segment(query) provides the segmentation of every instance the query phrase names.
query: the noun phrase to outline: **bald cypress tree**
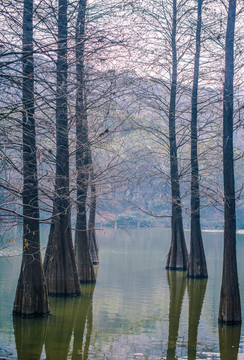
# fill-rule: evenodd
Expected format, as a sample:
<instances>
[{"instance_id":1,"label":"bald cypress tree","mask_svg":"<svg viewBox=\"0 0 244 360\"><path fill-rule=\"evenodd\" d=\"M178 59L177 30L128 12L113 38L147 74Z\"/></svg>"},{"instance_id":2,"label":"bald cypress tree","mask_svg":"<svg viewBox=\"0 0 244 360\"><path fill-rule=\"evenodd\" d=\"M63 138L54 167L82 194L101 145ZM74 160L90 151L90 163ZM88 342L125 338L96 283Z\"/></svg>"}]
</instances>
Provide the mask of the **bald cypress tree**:
<instances>
[{"instance_id":1,"label":"bald cypress tree","mask_svg":"<svg viewBox=\"0 0 244 360\"><path fill-rule=\"evenodd\" d=\"M223 265L222 282L220 298L219 313L218 319L220 323L223 323L228 325L241 323L241 312L240 297L238 279L236 255L236 226L235 203L235 187L234 174L233 151L233 90L234 68L234 40L236 9L236 0L229 0L228 18L227 23L225 50L225 78L223 100L223 163L224 185L224 244Z\"/></svg>"},{"instance_id":2,"label":"bald cypress tree","mask_svg":"<svg viewBox=\"0 0 244 360\"><path fill-rule=\"evenodd\" d=\"M190 251L187 272L187 276L193 278L206 278L208 275L205 254L203 245L200 221L200 200L199 179L198 156L198 138L197 129L198 107L198 87L199 71L200 55L201 41L202 7L203 0L198 0L198 12L196 36L196 47L194 69L194 73L192 93L191 112L191 228L190 247Z\"/></svg>"},{"instance_id":3,"label":"bald cypress tree","mask_svg":"<svg viewBox=\"0 0 244 360\"><path fill-rule=\"evenodd\" d=\"M99 250L97 240L95 227L96 217L96 207L97 201L96 188L95 179L94 168L91 156L91 153L90 155L90 193L91 191L90 198L90 209L88 225L88 233L89 247L93 264L95 265L99 264Z\"/></svg>"},{"instance_id":4,"label":"bald cypress tree","mask_svg":"<svg viewBox=\"0 0 244 360\"><path fill-rule=\"evenodd\" d=\"M171 244L166 263L166 269L173 270L186 270L187 268L188 255L185 240L183 227L182 214L181 201L179 177L177 152L176 129L176 114L175 116L176 108L177 80L177 57L176 38L177 16L177 0L173 0L172 32L171 37L172 59L172 72L170 96L169 121L170 158L170 168L171 186L172 202L171 225Z\"/></svg>"},{"instance_id":5,"label":"bald cypress tree","mask_svg":"<svg viewBox=\"0 0 244 360\"><path fill-rule=\"evenodd\" d=\"M77 84L76 107L76 159L77 181L77 211L75 237L75 242L76 256L78 267L79 281L84 283L95 282L96 278L94 269L91 257L88 238L86 208L89 174L90 160L90 153L88 137L88 128L87 113L85 97L85 85L84 62L85 25L86 7L87 3L86 0L80 0L79 3L76 30L76 74Z\"/></svg>"},{"instance_id":6,"label":"bald cypress tree","mask_svg":"<svg viewBox=\"0 0 244 360\"><path fill-rule=\"evenodd\" d=\"M56 106L56 170L55 187L53 207L53 216L44 263L44 268L47 280L49 293L53 295L74 296L80 294L80 288L78 280L78 274L72 240L69 186L69 154L68 131L67 96L67 0L59 0L58 15L58 39L57 62L57 67L56 71L57 75Z\"/></svg>"},{"instance_id":7,"label":"bald cypress tree","mask_svg":"<svg viewBox=\"0 0 244 360\"><path fill-rule=\"evenodd\" d=\"M22 60L23 72L22 95L23 110L22 123L23 145L23 247L23 252L21 269L17 287L13 310L13 314L25 317L43 316L49 313L49 309L46 282L42 265L40 247L39 211L38 192L38 182L37 167L36 144L35 122L34 111L34 70L33 47L33 0L24 0L23 25L23 53Z\"/></svg>"}]
</instances>

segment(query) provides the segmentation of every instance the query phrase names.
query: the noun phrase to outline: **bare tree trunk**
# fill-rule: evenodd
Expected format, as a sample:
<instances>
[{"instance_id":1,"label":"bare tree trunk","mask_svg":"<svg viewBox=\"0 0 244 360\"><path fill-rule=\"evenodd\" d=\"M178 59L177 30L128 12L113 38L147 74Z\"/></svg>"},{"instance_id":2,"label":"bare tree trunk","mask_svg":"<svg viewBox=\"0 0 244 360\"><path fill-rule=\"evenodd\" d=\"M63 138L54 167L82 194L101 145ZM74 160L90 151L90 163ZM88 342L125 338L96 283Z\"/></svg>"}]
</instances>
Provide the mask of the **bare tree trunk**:
<instances>
[{"instance_id":1,"label":"bare tree trunk","mask_svg":"<svg viewBox=\"0 0 244 360\"><path fill-rule=\"evenodd\" d=\"M23 56L22 60L23 68L23 84L22 88L23 96L23 117L22 121L23 137L23 211L24 218L23 223L23 252L21 269L17 287L13 310L13 314L24 317L43 316L49 313L48 296L46 282L43 270L41 257L40 246L39 212L38 193L38 182L36 152L36 140L34 110L34 70L33 47L33 0L24 0L23 27Z\"/></svg>"},{"instance_id":2,"label":"bare tree trunk","mask_svg":"<svg viewBox=\"0 0 244 360\"><path fill-rule=\"evenodd\" d=\"M72 240L69 189L69 155L68 132L67 99L67 0L59 0L58 19L58 45L57 68L57 88L56 111L56 172L53 216L46 253L44 264L44 268L47 279L49 294L56 295L72 296L80 294L80 288L78 280L78 276Z\"/></svg>"},{"instance_id":3,"label":"bare tree trunk","mask_svg":"<svg viewBox=\"0 0 244 360\"><path fill-rule=\"evenodd\" d=\"M172 197L171 242L171 246L168 255L166 265L166 269L173 270L186 270L187 268L188 255L185 242L182 218L181 199L178 169L177 148L176 138L175 121L176 98L177 88L177 61L176 38L177 12L177 0L173 0L173 12L172 35L172 75L170 99L169 120L170 155L171 188Z\"/></svg>"},{"instance_id":4,"label":"bare tree trunk","mask_svg":"<svg viewBox=\"0 0 244 360\"><path fill-rule=\"evenodd\" d=\"M94 172L91 155L90 153L90 177L91 195L90 212L89 214L88 229L89 247L91 255L91 258L94 265L98 265L99 263L99 250L96 235L95 227L96 207L96 186L94 182Z\"/></svg>"},{"instance_id":5,"label":"bare tree trunk","mask_svg":"<svg viewBox=\"0 0 244 360\"><path fill-rule=\"evenodd\" d=\"M201 17L203 0L198 0L198 13L196 37L196 48L194 70L194 74L192 94L191 130L191 231L190 252L187 271L187 276L193 278L204 278L208 277L207 268L202 238L200 220L200 201L199 180L198 157L198 148L197 150L198 142L197 128L198 104L198 90L199 68L200 55L201 37L201 25L202 21Z\"/></svg>"},{"instance_id":6,"label":"bare tree trunk","mask_svg":"<svg viewBox=\"0 0 244 360\"><path fill-rule=\"evenodd\" d=\"M234 40L236 5L236 0L229 0L229 5L226 37L225 60L225 77L223 101L223 161L224 183L224 248L223 263L222 284L220 297L219 314L218 321L228 325L241 323L241 310L239 289L236 256L236 227L235 204L235 190L234 175L233 152L233 89L234 67Z\"/></svg>"},{"instance_id":7,"label":"bare tree trunk","mask_svg":"<svg viewBox=\"0 0 244 360\"><path fill-rule=\"evenodd\" d=\"M86 0L80 0L79 5L76 29L76 70L77 86L76 109L76 159L77 181L77 213L75 237L76 258L77 258L79 281L82 282L95 282L96 278L91 258L89 247L87 229L86 207L89 173L89 153L88 132L87 113L85 97L84 66L84 46L85 24L86 4Z\"/></svg>"}]
</instances>

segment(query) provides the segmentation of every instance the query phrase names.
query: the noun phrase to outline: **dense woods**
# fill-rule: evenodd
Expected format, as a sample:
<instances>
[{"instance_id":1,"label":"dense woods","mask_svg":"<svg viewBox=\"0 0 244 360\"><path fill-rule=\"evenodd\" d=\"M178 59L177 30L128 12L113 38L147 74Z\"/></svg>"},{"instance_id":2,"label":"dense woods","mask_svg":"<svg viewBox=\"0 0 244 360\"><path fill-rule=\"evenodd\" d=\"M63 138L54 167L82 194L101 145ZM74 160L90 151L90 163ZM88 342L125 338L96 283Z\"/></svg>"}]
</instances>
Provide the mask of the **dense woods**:
<instances>
[{"instance_id":1,"label":"dense woods","mask_svg":"<svg viewBox=\"0 0 244 360\"><path fill-rule=\"evenodd\" d=\"M208 278L207 265L202 237L202 228L222 228L224 219L224 248L223 281L220 298L219 322L230 325L242 322L236 258L236 227L243 228L243 125L244 78L243 73L243 30L244 10L242 1L218 1L202 0L186 2L182 0L114 2L58 0L59 2L27 0L20 2L1 0L3 30L0 36L1 126L1 192L0 197L1 225L3 233L22 226L23 256L13 313L25 317L49 314L48 295L80 296L80 283L95 283L99 252L95 227L106 225L125 228L129 226L167 226L171 228L171 243L166 263L169 288L178 298L171 296L170 311L177 306L179 318L186 284L185 273L179 277L177 289L171 288L172 270L187 271L187 278ZM40 223L50 224L50 230L43 266L40 243ZM199 284L201 298L196 312L199 319L207 282ZM191 232L189 257L184 234L184 224ZM178 323L169 332L169 343L178 331ZM1 247L8 246L15 238L6 240L3 235ZM188 282L188 291L194 296L193 282ZM174 355L175 344L168 351Z\"/></svg>"}]
</instances>

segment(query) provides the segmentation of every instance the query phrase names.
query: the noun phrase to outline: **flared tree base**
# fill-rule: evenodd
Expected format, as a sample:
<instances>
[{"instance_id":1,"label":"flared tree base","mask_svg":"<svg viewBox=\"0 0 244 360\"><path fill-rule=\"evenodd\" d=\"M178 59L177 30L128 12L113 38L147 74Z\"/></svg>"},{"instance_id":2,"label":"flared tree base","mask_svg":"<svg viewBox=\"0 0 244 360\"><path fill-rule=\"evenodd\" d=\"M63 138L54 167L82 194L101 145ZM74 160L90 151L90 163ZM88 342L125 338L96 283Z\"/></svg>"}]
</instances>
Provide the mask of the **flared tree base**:
<instances>
[{"instance_id":1,"label":"flared tree base","mask_svg":"<svg viewBox=\"0 0 244 360\"><path fill-rule=\"evenodd\" d=\"M13 315L18 316L31 318L32 317L43 317L50 314L49 306L48 301L48 294L47 287L41 263L38 262L38 260L34 260L33 262L28 265L22 265L20 276L18 282L15 298L13 310Z\"/></svg>"},{"instance_id":2,"label":"flared tree base","mask_svg":"<svg viewBox=\"0 0 244 360\"><path fill-rule=\"evenodd\" d=\"M241 324L242 320L241 318L241 314L240 299L239 294L235 294L237 295L229 296L229 297L222 295L220 299L220 305L219 310L218 323L224 325L232 326Z\"/></svg>"},{"instance_id":3,"label":"flared tree base","mask_svg":"<svg viewBox=\"0 0 244 360\"><path fill-rule=\"evenodd\" d=\"M171 233L172 231L171 238L171 244L169 252L167 257L166 268L166 269L170 270L181 271L185 271L187 270L188 258L188 254L186 246L183 228L182 217L178 216L172 216ZM176 212L172 210L172 213Z\"/></svg>"},{"instance_id":4,"label":"flared tree base","mask_svg":"<svg viewBox=\"0 0 244 360\"><path fill-rule=\"evenodd\" d=\"M81 294L80 289L80 285L78 279L77 265L76 264L74 251L72 242L71 229L68 219L66 219L66 215L62 215L60 219L55 219L55 222L51 226L44 264L44 271L46 276L48 287L48 293L57 296L77 296Z\"/></svg>"},{"instance_id":5,"label":"flared tree base","mask_svg":"<svg viewBox=\"0 0 244 360\"><path fill-rule=\"evenodd\" d=\"M180 271L185 272L186 270L186 268L175 267L171 267L165 266L166 271L167 270L174 271Z\"/></svg>"},{"instance_id":6,"label":"flared tree base","mask_svg":"<svg viewBox=\"0 0 244 360\"><path fill-rule=\"evenodd\" d=\"M78 269L79 279L80 284L91 284L96 283L96 274L92 263L89 265L78 265Z\"/></svg>"}]
</instances>

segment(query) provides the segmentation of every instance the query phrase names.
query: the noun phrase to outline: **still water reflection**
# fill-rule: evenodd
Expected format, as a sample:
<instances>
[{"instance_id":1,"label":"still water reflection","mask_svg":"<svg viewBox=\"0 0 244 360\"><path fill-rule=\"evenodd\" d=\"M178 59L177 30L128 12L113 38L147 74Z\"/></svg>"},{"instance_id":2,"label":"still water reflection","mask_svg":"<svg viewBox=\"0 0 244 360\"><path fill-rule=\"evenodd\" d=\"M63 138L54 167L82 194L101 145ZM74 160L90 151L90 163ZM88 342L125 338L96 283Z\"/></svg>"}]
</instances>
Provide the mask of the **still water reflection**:
<instances>
[{"instance_id":1,"label":"still water reflection","mask_svg":"<svg viewBox=\"0 0 244 360\"><path fill-rule=\"evenodd\" d=\"M244 360L244 340L243 327L226 328L218 326L217 319L222 267L222 233L204 233L204 240L209 276L209 280L187 280L184 272L172 272L163 270L170 242L170 231L161 229L140 229L127 232L107 230L99 234L100 254L100 262L96 286L82 286L82 296L75 298L49 298L52 315L43 319L30 319L12 318L11 312L20 265L20 258L0 259L0 356L10 359L30 360L55 359L89 360L98 359L126 360L135 359L166 360L185 359L192 360L199 359ZM244 235L239 235L237 241L239 276L242 304L244 304Z\"/></svg>"}]
</instances>

